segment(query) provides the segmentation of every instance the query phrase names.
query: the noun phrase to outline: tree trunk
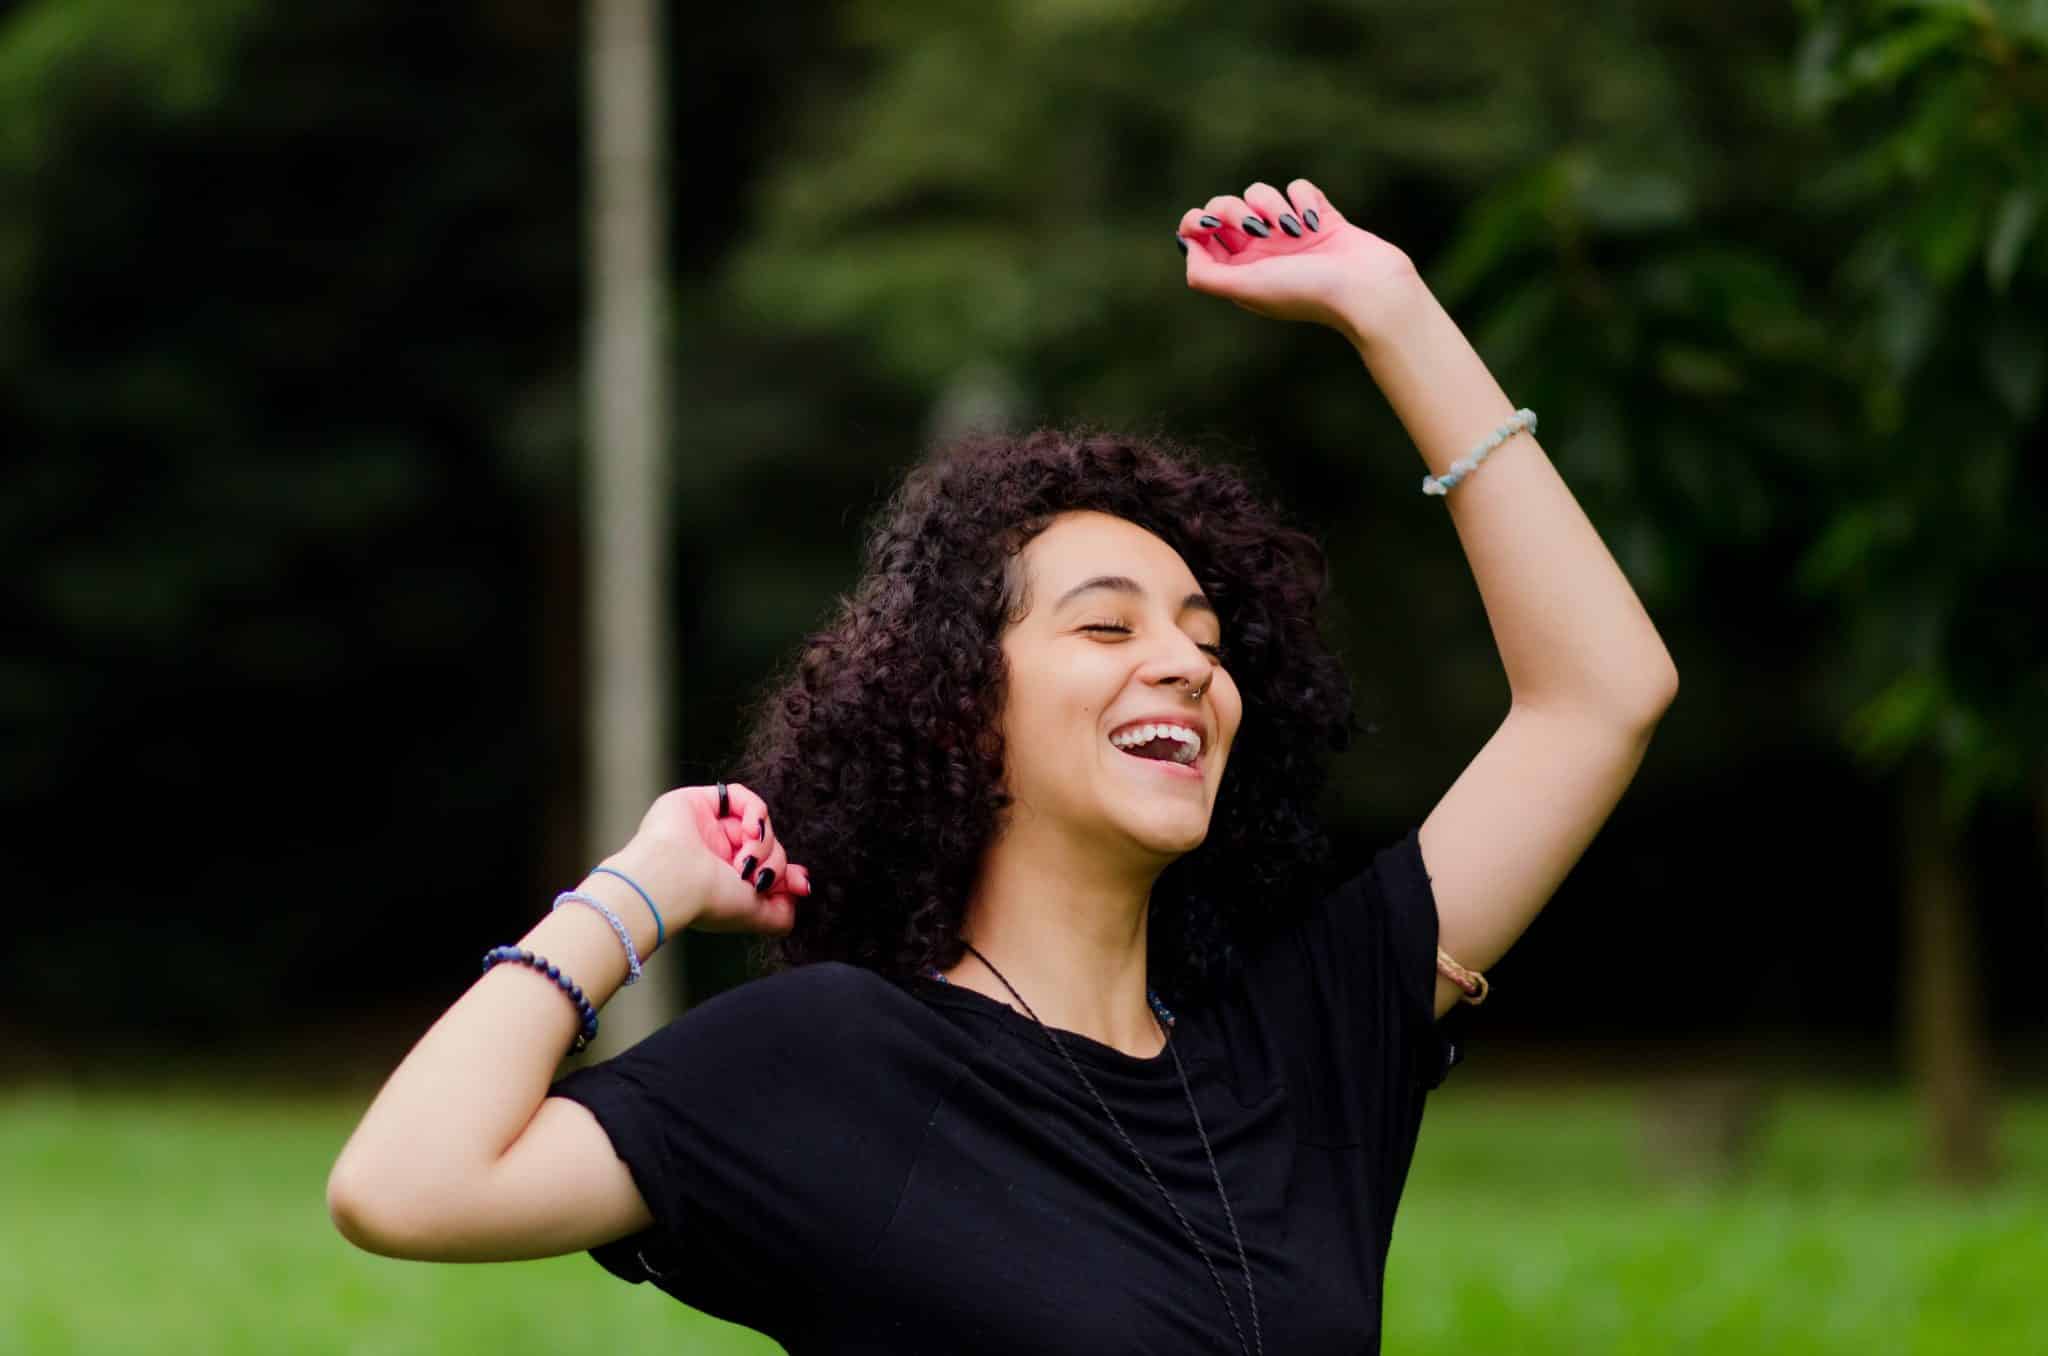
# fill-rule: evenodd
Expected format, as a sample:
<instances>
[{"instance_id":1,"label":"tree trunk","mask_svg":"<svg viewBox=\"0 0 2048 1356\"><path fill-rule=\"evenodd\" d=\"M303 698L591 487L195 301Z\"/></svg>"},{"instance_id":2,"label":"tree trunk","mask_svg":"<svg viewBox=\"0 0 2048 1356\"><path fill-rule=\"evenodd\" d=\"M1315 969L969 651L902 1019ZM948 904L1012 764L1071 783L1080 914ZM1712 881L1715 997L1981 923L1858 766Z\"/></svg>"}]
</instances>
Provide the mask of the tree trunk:
<instances>
[{"instance_id":1,"label":"tree trunk","mask_svg":"<svg viewBox=\"0 0 2048 1356\"><path fill-rule=\"evenodd\" d=\"M586 84L589 302L584 413L588 476L584 528L587 555L590 767L586 854L592 864L625 843L667 781L669 612L664 589L667 547L664 459L668 434L668 379L664 339L667 296L662 170L663 41L654 0L593 0L588 8ZM665 1023L684 1002L680 936L672 936L635 985L608 1003L591 1059L616 1053Z\"/></svg>"},{"instance_id":2,"label":"tree trunk","mask_svg":"<svg viewBox=\"0 0 2048 1356\"><path fill-rule=\"evenodd\" d=\"M1907 1062L1920 1096L1928 1140L1928 1168L1939 1183L1962 1187L1981 1186L1995 1179L1996 1110L1992 1101L1970 883L1961 850L1961 826L1950 822L1939 804L1939 768L1930 755L1914 755L1904 769L1900 810L1905 924L1903 936Z\"/></svg>"}]
</instances>

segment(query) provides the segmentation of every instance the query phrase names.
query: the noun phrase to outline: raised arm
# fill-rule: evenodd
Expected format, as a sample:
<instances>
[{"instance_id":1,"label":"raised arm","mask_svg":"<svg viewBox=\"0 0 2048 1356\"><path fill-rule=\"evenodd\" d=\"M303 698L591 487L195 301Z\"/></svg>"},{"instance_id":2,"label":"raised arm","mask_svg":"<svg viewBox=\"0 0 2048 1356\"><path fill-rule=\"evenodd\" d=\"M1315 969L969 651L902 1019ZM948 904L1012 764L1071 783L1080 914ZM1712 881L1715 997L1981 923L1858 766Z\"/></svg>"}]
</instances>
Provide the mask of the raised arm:
<instances>
[{"instance_id":1,"label":"raised arm","mask_svg":"<svg viewBox=\"0 0 2048 1356\"><path fill-rule=\"evenodd\" d=\"M1484 970L1521 935L1593 839L1639 767L1653 729L1677 692L1676 666L1625 577L1531 432L1512 435L1442 497L1417 502L1446 505L1476 580L1507 675L1512 700L1502 724L1424 820L1418 836L1438 906L1440 944L1463 965ZM1412 437L1430 474L1442 476L1505 422L1516 409L1402 251L1346 221L1312 183L1295 179L1285 195L1263 183L1215 200L1182 219L1189 285L1261 314L1328 325L1351 342ZM1458 990L1439 976L1435 1008L1440 1016L1456 1001Z\"/></svg>"},{"instance_id":2,"label":"raised arm","mask_svg":"<svg viewBox=\"0 0 2048 1356\"><path fill-rule=\"evenodd\" d=\"M565 991L535 969L505 962L485 973L422 1037L380 1090L331 1170L326 1192L330 1215L345 1238L367 1251L413 1260L476 1261L528 1259L582 1250L645 1228L653 1218L626 1168L588 1110L546 1093L580 1023ZM649 891L671 936L692 925L706 931L787 931L796 899L810 891L806 869L788 863L760 798L737 784L728 787L730 816L719 819L715 788L689 787L667 793L651 808L631 844L604 862ZM597 910L575 904L549 913L518 944L550 961L600 1009L630 974L624 944ZM645 959L656 947L657 919L632 885L611 874L593 872L578 889L604 903L626 925L637 954ZM738 878L733 858L755 857L754 874L772 870L766 891Z\"/></svg>"}]
</instances>

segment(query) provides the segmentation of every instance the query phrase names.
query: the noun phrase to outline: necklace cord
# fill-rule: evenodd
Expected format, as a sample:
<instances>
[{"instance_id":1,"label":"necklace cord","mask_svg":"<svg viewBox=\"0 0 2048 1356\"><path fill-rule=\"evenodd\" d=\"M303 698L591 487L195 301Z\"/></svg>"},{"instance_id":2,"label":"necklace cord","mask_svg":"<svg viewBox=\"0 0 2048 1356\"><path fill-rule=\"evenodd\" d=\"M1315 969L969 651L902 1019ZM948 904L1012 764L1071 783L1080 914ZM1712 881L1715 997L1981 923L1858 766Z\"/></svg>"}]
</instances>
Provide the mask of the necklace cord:
<instances>
[{"instance_id":1,"label":"necklace cord","mask_svg":"<svg viewBox=\"0 0 2048 1356\"><path fill-rule=\"evenodd\" d=\"M963 944L1002 982L1053 1044L1085 1086L1177 1218L1195 1246L1218 1289L1242 1351L1250 1352L1227 1290L1198 1235L1118 1121L1098 1091L1051 1028L1047 1027L1010 983L977 948L963 940ZM1166 1038L1166 1049L1172 1058L1206 1155L1243 1269L1258 1356L1264 1355L1255 1295L1245 1251L1185 1071L1170 1031L1154 1010L1154 1016Z\"/></svg>"}]
</instances>

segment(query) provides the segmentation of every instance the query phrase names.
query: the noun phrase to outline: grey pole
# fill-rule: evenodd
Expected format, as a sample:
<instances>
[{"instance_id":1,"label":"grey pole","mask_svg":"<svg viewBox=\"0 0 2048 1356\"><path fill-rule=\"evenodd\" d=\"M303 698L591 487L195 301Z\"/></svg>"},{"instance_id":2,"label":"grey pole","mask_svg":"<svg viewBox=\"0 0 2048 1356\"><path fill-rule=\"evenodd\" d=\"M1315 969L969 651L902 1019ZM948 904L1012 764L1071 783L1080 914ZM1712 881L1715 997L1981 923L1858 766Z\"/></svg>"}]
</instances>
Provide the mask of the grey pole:
<instances>
[{"instance_id":1,"label":"grey pole","mask_svg":"<svg viewBox=\"0 0 2048 1356\"><path fill-rule=\"evenodd\" d=\"M588 302L584 407L587 471L584 516L587 588L589 798L586 852L593 863L628 841L651 801L668 787L669 698L672 692L665 573L668 551L665 458L669 429L669 376L665 345L668 293L663 171L663 55L659 13L654 0L591 0L588 9L586 92ZM637 985L620 991L606 1007L590 1060L616 1053L664 1024L685 1002L680 937L672 933Z\"/></svg>"}]
</instances>

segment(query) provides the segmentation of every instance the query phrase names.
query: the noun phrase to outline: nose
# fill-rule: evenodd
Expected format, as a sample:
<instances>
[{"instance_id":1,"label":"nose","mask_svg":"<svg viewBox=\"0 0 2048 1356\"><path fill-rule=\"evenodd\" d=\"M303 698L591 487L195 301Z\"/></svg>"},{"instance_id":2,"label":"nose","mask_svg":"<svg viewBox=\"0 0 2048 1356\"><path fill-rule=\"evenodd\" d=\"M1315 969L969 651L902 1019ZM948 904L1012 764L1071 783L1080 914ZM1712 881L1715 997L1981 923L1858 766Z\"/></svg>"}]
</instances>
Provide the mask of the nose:
<instances>
[{"instance_id":1,"label":"nose","mask_svg":"<svg viewBox=\"0 0 2048 1356\"><path fill-rule=\"evenodd\" d=\"M1215 661L1184 635L1176 652L1159 658L1154 665L1155 673L1148 675L1151 682L1163 688L1178 687L1191 694L1206 694L1213 680L1216 668Z\"/></svg>"}]
</instances>

